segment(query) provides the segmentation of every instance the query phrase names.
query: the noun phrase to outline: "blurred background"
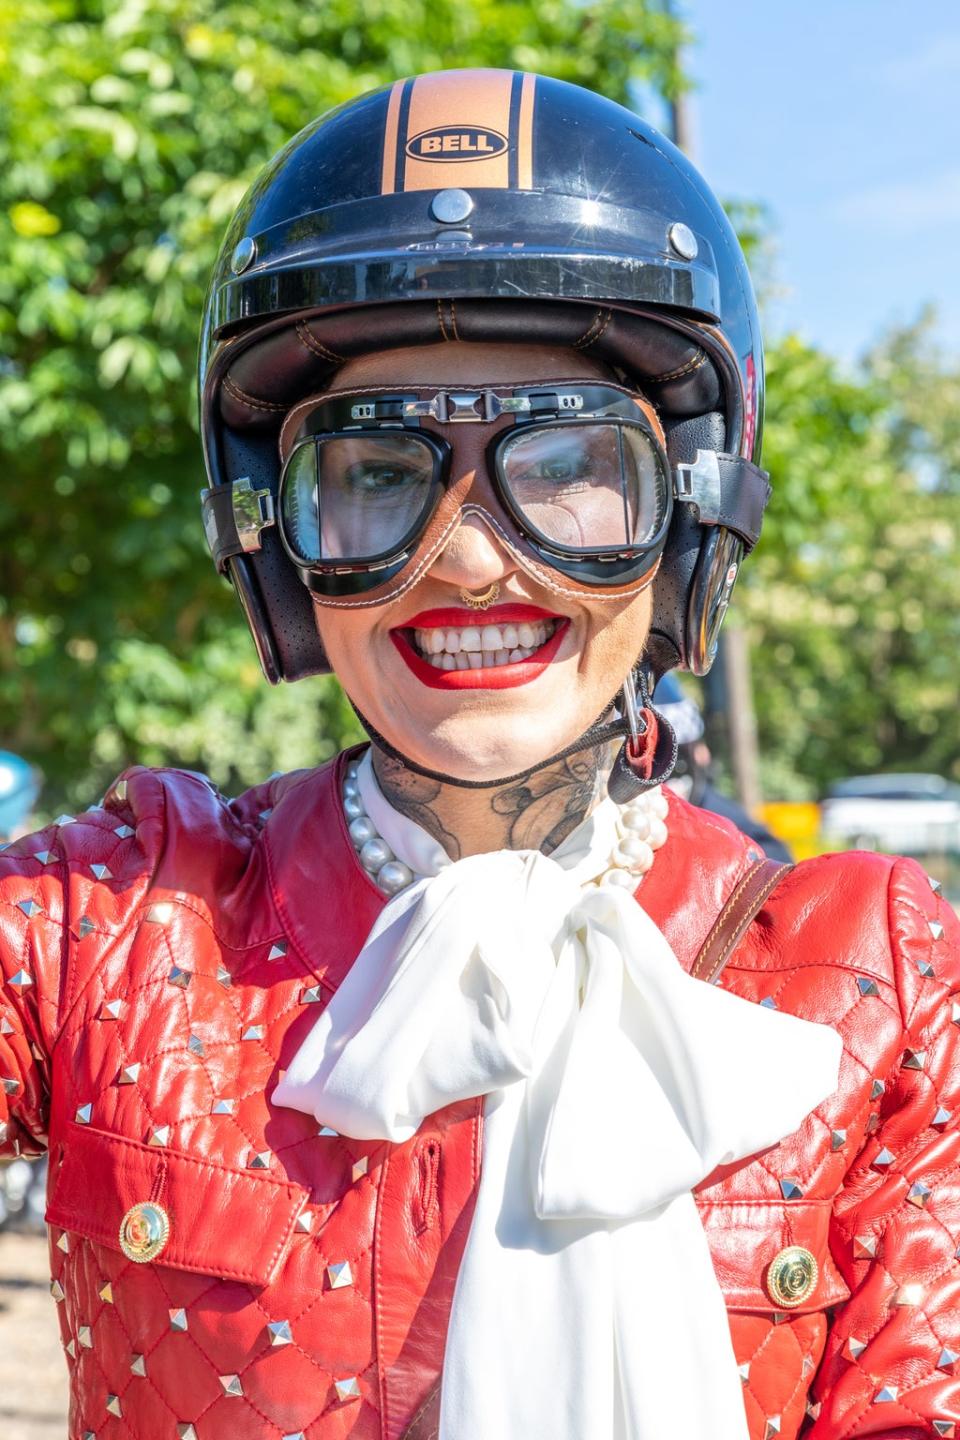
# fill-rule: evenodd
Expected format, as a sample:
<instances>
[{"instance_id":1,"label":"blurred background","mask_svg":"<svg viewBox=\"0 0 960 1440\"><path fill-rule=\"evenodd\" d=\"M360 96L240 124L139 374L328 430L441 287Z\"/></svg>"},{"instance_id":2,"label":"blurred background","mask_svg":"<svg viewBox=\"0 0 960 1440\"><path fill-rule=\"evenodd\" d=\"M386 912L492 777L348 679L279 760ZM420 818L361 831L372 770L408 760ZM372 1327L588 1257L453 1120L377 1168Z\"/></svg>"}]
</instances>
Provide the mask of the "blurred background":
<instances>
[{"instance_id":1,"label":"blurred background","mask_svg":"<svg viewBox=\"0 0 960 1440\"><path fill-rule=\"evenodd\" d=\"M719 662L705 685L684 684L707 718L697 760L718 792L734 797L800 854L855 843L919 854L956 896L960 890L960 711L956 699L960 604L960 303L956 287L960 15L948 2L913 8L907 25L895 0L835 0L828 6L755 0L191 0L0 0L0 448L0 743L7 833L93 802L129 762L199 768L230 794L274 771L314 764L355 736L354 721L333 680L269 689L231 593L214 574L204 547L197 498L204 478L195 421L193 369L205 282L228 217L261 164L310 118L367 89L418 70L471 64L527 67L593 87L636 108L687 149L728 206L754 268L768 333L767 463L775 488L763 541L743 575ZM17 1161L0 1186L0 1323L16 1328L18 1346L0 1346L0 1430L13 1440L63 1434L60 1362L46 1384L53 1307L34 1308L45 1261L14 1233L35 1227L43 1191Z\"/></svg>"}]
</instances>

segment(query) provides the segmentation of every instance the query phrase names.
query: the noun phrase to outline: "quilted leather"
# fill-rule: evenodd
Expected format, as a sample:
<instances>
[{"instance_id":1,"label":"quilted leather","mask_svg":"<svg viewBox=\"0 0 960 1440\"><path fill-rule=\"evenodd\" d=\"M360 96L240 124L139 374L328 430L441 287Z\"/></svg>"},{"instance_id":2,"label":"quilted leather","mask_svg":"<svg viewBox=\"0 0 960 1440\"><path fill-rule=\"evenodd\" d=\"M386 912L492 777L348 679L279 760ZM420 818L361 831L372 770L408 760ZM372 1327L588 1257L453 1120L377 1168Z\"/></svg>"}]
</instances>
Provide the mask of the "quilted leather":
<instances>
[{"instance_id":1,"label":"quilted leather","mask_svg":"<svg viewBox=\"0 0 960 1440\"><path fill-rule=\"evenodd\" d=\"M133 770L99 808L13 845L0 858L0 1135L8 1150L50 1148L51 1281L71 1378L70 1437L291 1437L399 1440L436 1386L454 1283L479 1174L480 1108L473 1102L440 1112L405 1146L363 1144L321 1132L306 1116L268 1104L282 1069L351 963L383 901L354 859L338 802L340 762L323 770L282 777L227 805L199 775ZM957 1115L960 1104L960 927L916 864L868 854L807 861L782 882L724 972L723 985L747 998L837 1026L845 1042L840 1087L790 1138L740 1167L708 1177L697 1197L729 1313L753 1440L950 1435L960 1420L960 1184ZM637 893L687 967L753 855L749 842L725 823L671 799L670 841ZM153 1197L171 1214L171 1240L156 1262L136 1265L122 1255L117 1232L129 1206ZM815 1254L821 1278L804 1305L778 1313L765 1288L770 1260L793 1243Z\"/></svg>"}]
</instances>

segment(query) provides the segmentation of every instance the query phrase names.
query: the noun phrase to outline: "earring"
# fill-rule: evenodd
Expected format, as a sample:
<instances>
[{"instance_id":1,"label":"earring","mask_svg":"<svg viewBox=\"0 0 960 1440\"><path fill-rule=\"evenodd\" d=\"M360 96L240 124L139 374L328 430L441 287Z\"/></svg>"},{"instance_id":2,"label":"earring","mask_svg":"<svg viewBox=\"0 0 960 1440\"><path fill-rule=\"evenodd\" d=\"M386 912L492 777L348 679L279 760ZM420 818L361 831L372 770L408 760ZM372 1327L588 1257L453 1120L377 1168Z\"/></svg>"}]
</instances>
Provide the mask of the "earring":
<instances>
[{"instance_id":1,"label":"earring","mask_svg":"<svg viewBox=\"0 0 960 1440\"><path fill-rule=\"evenodd\" d=\"M459 594L461 599L470 609L483 610L488 608L496 602L500 593L500 585L498 581L494 581L487 590L479 594L475 594L461 587Z\"/></svg>"}]
</instances>

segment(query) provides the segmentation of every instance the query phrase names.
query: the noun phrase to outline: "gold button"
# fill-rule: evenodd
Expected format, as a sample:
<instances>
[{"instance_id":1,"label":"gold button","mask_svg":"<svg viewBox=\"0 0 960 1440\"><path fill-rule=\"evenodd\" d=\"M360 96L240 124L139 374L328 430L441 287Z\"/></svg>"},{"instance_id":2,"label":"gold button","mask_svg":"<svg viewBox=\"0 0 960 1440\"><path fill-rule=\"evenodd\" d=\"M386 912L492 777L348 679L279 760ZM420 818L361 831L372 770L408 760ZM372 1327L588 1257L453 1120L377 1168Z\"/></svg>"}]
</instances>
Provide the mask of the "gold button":
<instances>
[{"instance_id":1,"label":"gold button","mask_svg":"<svg viewBox=\"0 0 960 1440\"><path fill-rule=\"evenodd\" d=\"M802 1304L815 1290L818 1280L818 1266L815 1258L809 1250L799 1246L790 1246L779 1252L770 1265L766 1282L768 1293L778 1307L789 1309Z\"/></svg>"},{"instance_id":2,"label":"gold button","mask_svg":"<svg viewBox=\"0 0 960 1440\"><path fill-rule=\"evenodd\" d=\"M119 1243L124 1254L135 1263L146 1263L156 1258L166 1246L170 1233L170 1221L166 1211L157 1202L139 1202L131 1207L124 1216L119 1229Z\"/></svg>"}]
</instances>

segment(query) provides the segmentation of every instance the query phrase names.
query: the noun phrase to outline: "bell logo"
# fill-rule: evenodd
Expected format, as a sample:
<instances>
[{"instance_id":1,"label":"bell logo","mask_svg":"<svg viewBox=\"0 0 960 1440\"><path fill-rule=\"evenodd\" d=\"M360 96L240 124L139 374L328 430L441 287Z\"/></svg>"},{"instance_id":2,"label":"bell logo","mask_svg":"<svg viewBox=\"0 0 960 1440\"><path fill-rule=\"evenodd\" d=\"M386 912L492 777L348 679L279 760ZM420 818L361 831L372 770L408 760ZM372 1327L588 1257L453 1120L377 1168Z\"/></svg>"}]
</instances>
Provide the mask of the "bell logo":
<instances>
[{"instance_id":1,"label":"bell logo","mask_svg":"<svg viewBox=\"0 0 960 1440\"><path fill-rule=\"evenodd\" d=\"M466 125L438 127L420 132L408 141L405 148L407 155L413 159L431 162L459 162L489 159L503 154L508 148L507 137L492 129Z\"/></svg>"}]
</instances>

